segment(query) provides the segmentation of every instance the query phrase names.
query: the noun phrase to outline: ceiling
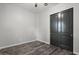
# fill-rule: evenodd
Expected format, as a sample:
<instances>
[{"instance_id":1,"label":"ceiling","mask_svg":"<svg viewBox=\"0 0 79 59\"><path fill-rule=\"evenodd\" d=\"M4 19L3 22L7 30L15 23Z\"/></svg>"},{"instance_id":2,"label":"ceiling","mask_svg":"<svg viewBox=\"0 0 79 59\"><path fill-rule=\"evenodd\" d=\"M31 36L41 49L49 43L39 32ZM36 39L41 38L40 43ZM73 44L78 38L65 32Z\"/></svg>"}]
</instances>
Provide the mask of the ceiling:
<instances>
[{"instance_id":1,"label":"ceiling","mask_svg":"<svg viewBox=\"0 0 79 59\"><path fill-rule=\"evenodd\" d=\"M35 13L39 13L44 11L51 7L52 6L54 6L58 4L59 3L48 3L48 5L46 6L44 6L44 3L37 3L38 5L38 7L35 7L35 3L19 3L15 4L15 5L25 8L30 11Z\"/></svg>"}]
</instances>

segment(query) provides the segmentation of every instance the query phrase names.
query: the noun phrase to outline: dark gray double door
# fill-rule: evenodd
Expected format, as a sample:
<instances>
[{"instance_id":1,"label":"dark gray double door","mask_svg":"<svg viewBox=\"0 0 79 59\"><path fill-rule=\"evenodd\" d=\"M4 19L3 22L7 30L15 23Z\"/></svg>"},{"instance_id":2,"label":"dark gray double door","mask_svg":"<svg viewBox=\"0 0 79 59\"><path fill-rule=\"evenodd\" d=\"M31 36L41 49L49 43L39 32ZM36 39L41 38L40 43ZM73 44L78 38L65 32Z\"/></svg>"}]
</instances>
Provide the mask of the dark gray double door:
<instances>
[{"instance_id":1,"label":"dark gray double door","mask_svg":"<svg viewBox=\"0 0 79 59\"><path fill-rule=\"evenodd\" d=\"M62 48L67 49L73 51L73 8L72 8L65 10L51 15L50 16L50 44L61 47Z\"/></svg>"}]
</instances>

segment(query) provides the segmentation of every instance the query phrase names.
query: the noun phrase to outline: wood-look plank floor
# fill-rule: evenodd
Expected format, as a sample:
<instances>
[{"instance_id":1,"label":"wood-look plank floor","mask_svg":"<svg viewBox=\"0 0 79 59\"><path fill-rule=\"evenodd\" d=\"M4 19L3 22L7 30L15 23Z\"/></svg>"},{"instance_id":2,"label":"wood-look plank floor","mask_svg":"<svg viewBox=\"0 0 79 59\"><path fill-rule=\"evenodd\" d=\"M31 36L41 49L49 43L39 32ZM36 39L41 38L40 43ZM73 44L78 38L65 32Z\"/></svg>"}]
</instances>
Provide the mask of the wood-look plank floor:
<instances>
[{"instance_id":1,"label":"wood-look plank floor","mask_svg":"<svg viewBox=\"0 0 79 59\"><path fill-rule=\"evenodd\" d=\"M0 55L72 55L72 52L69 51L55 46L51 45L49 45L45 43L38 41L34 41L32 42L23 44L11 47L10 47L3 49L0 50Z\"/></svg>"}]
</instances>

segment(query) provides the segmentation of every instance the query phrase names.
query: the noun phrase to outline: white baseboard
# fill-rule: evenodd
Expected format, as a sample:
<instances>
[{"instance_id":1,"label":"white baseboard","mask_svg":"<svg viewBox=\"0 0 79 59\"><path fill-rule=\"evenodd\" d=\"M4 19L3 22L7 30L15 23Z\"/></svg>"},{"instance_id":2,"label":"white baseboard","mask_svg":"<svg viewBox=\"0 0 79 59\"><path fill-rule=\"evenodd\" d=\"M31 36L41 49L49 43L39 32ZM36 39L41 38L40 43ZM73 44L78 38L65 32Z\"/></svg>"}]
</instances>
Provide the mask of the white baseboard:
<instances>
[{"instance_id":1,"label":"white baseboard","mask_svg":"<svg viewBox=\"0 0 79 59\"><path fill-rule=\"evenodd\" d=\"M39 41L43 42L47 44L51 44L50 43L42 40L37 39L37 41Z\"/></svg>"},{"instance_id":2,"label":"white baseboard","mask_svg":"<svg viewBox=\"0 0 79 59\"><path fill-rule=\"evenodd\" d=\"M37 40L33 40L31 41L19 43L6 46L0 47L0 49L2 49L14 46L19 45L26 43L32 42L32 41L36 41Z\"/></svg>"}]
</instances>

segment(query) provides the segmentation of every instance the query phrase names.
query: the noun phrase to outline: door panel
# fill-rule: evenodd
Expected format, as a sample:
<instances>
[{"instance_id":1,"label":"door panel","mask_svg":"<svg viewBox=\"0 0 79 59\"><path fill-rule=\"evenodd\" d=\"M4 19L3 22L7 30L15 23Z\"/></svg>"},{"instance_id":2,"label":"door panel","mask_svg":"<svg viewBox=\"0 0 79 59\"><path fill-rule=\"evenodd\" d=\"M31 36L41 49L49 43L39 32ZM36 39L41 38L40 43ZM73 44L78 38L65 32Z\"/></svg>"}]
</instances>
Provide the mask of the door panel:
<instances>
[{"instance_id":1,"label":"door panel","mask_svg":"<svg viewBox=\"0 0 79 59\"><path fill-rule=\"evenodd\" d=\"M59 46L61 47L72 51L73 47L73 39L72 41L73 38L69 35L71 34L65 33L61 33L61 39L60 37L61 40Z\"/></svg>"},{"instance_id":2,"label":"door panel","mask_svg":"<svg viewBox=\"0 0 79 59\"><path fill-rule=\"evenodd\" d=\"M62 17L62 32L71 33L73 32L73 9L70 9L66 10L62 12L61 12L63 16Z\"/></svg>"},{"instance_id":3,"label":"door panel","mask_svg":"<svg viewBox=\"0 0 79 59\"><path fill-rule=\"evenodd\" d=\"M57 18L57 14L53 14L55 15L51 15L50 18L51 18L50 22L51 30L50 28L51 33L57 33L58 29L57 31L57 23L58 19Z\"/></svg>"},{"instance_id":4,"label":"door panel","mask_svg":"<svg viewBox=\"0 0 79 59\"><path fill-rule=\"evenodd\" d=\"M56 46L58 46L58 34L56 33L52 33L51 36L51 42L50 43Z\"/></svg>"},{"instance_id":5,"label":"door panel","mask_svg":"<svg viewBox=\"0 0 79 59\"><path fill-rule=\"evenodd\" d=\"M50 43L53 45L59 46L59 47L67 49L73 51L73 8L72 8L65 10L61 12L53 14L50 16Z\"/></svg>"},{"instance_id":6,"label":"door panel","mask_svg":"<svg viewBox=\"0 0 79 59\"><path fill-rule=\"evenodd\" d=\"M73 9L69 9L62 12L63 17L62 18L62 32L60 33L61 35L61 41L60 46L62 47L66 47L66 49L72 50L73 48L73 34L72 36L73 32Z\"/></svg>"},{"instance_id":7,"label":"door panel","mask_svg":"<svg viewBox=\"0 0 79 59\"><path fill-rule=\"evenodd\" d=\"M58 36L57 32L58 34L57 25L58 19L57 18L57 14L53 14L55 15L51 15L50 18L51 19L50 22L50 28L51 26L50 33L51 31L50 35L51 41L50 39L51 42L50 43L54 45L58 46Z\"/></svg>"}]
</instances>

